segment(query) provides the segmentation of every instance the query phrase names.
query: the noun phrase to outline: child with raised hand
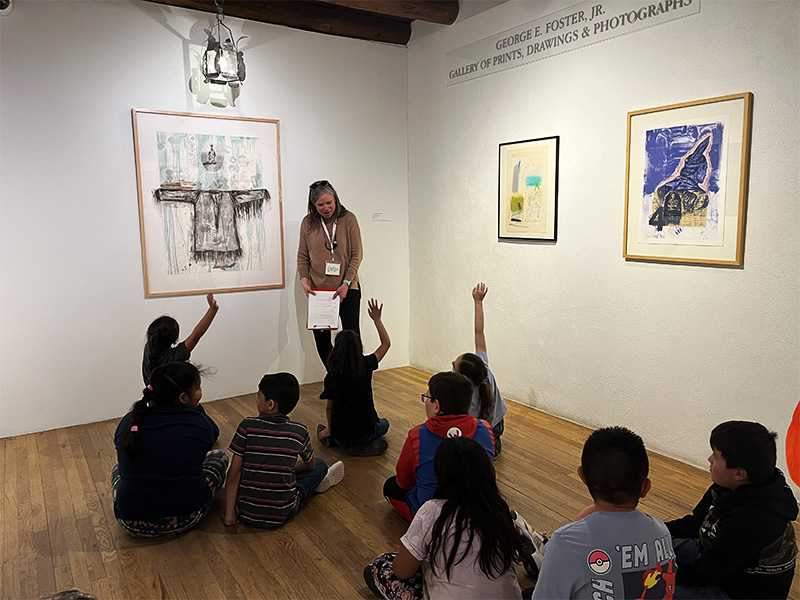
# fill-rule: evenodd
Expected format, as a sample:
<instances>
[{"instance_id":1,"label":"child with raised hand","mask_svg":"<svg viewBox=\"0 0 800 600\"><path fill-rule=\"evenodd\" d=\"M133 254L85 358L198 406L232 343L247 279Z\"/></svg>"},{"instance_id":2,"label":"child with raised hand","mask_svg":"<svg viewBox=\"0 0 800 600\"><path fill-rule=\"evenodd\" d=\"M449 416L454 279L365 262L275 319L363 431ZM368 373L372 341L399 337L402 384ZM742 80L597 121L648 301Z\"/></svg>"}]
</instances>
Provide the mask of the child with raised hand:
<instances>
[{"instance_id":1,"label":"child with raised hand","mask_svg":"<svg viewBox=\"0 0 800 600\"><path fill-rule=\"evenodd\" d=\"M368 304L368 315L373 320L379 336L380 346L371 354L364 357L361 339L357 331L343 330L337 335L333 348L328 356L327 369L322 397L327 399L326 413L327 425L318 424L317 437L324 445L345 447L352 456L373 456L381 454L389 447L384 437L389 428L388 419L378 417L374 406L372 386L372 375L390 347L390 339L382 320L382 304L371 298Z\"/></svg>"},{"instance_id":2,"label":"child with raised hand","mask_svg":"<svg viewBox=\"0 0 800 600\"><path fill-rule=\"evenodd\" d=\"M260 381L256 405L258 416L245 418L239 425L228 449L233 453L226 488L226 504L223 520L226 525L234 525L240 520L247 524L266 529L278 528L297 513L308 501L313 493L323 493L344 479L344 466L341 460L328 467L322 458L315 457L307 426L289 419L288 415L296 406L299 400L299 384L295 376L289 373L266 374Z\"/></svg>"},{"instance_id":3,"label":"child with raised hand","mask_svg":"<svg viewBox=\"0 0 800 600\"><path fill-rule=\"evenodd\" d=\"M404 536L398 553L383 554L363 570L366 584L378 597L388 600L418 600L423 598L470 598L521 599L514 563L519 554L519 539L507 504L498 491L491 459L482 445L467 436L444 439L435 451L434 466L437 482L433 498L421 506Z\"/></svg>"},{"instance_id":4,"label":"child with raised hand","mask_svg":"<svg viewBox=\"0 0 800 600\"><path fill-rule=\"evenodd\" d=\"M210 510L213 498L224 482L228 459L224 451L212 449L220 430L211 418L197 409L202 398L201 379L197 368L189 362L173 362L153 370L150 384L143 390L143 395L119 423L114 438L119 463L112 470L111 480L115 516L122 529L132 536L151 537L188 530L202 520Z\"/></svg>"},{"instance_id":5,"label":"child with raised hand","mask_svg":"<svg viewBox=\"0 0 800 600\"><path fill-rule=\"evenodd\" d=\"M213 321L219 309L218 303L214 298L213 294L207 294L208 309L191 333L183 342L176 344L179 337L179 324L175 319L167 315L163 315L154 320L147 329L146 342L144 349L142 367L142 374L145 385L150 384L150 376L154 369L171 362L189 360L192 352Z\"/></svg>"},{"instance_id":6,"label":"child with raised hand","mask_svg":"<svg viewBox=\"0 0 800 600\"><path fill-rule=\"evenodd\" d=\"M487 286L482 282L473 287L472 294L474 302L474 319L475 353L466 353L459 356L453 363L453 371L463 374L472 382L475 387L468 414L476 418L486 420L492 427L495 443L495 457L501 453L501 436L504 430L504 416L507 411L507 406L498 389L494 376L489 368L484 331L484 320L483 301L488 291Z\"/></svg>"}]
</instances>

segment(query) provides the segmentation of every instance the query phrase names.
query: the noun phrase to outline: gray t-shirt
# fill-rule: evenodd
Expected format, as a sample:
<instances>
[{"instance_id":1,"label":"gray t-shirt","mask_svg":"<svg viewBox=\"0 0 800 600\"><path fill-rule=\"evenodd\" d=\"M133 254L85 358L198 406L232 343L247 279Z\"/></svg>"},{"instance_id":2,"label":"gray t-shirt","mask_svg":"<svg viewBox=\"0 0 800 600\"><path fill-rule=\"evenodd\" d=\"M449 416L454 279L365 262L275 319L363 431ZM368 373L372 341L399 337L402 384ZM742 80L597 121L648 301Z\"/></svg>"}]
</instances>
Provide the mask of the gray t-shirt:
<instances>
[{"instance_id":1,"label":"gray t-shirt","mask_svg":"<svg viewBox=\"0 0 800 600\"><path fill-rule=\"evenodd\" d=\"M553 600L607 598L635 600L672 598L677 568L670 535L663 522L645 513L634 510L622 512L598 511L581 520L564 526L557 530L545 547L545 556L533 596L533 600Z\"/></svg>"},{"instance_id":2,"label":"gray t-shirt","mask_svg":"<svg viewBox=\"0 0 800 600\"><path fill-rule=\"evenodd\" d=\"M494 397L493 413L488 420L493 428L503 419L507 411L507 406L497 387L496 381L488 365L488 358L486 352L477 350L476 354L486 365L488 374L487 378L490 388L490 394ZM472 399L468 413L473 417L478 418L480 407L479 387L475 386Z\"/></svg>"}]
</instances>

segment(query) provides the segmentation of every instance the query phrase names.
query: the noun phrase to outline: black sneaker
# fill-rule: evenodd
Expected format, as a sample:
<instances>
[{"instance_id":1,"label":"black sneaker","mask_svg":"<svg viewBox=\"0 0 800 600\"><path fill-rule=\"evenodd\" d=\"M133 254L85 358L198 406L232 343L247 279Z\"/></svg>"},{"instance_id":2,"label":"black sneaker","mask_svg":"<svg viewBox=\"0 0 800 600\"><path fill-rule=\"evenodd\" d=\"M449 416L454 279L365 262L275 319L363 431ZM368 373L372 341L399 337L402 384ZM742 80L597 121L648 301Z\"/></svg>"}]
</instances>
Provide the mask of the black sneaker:
<instances>
[{"instance_id":1,"label":"black sneaker","mask_svg":"<svg viewBox=\"0 0 800 600\"><path fill-rule=\"evenodd\" d=\"M526 572L532 579L537 580L539 575L541 565L544 555L544 546L549 539L546 535L532 529L525 519L514 510L510 510L511 517L517 531L521 548L521 561Z\"/></svg>"},{"instance_id":2,"label":"black sneaker","mask_svg":"<svg viewBox=\"0 0 800 600\"><path fill-rule=\"evenodd\" d=\"M356 447L351 447L347 449L348 453L353 456L378 456L384 453L388 447L388 443L384 438L379 438L364 446Z\"/></svg>"}]
</instances>

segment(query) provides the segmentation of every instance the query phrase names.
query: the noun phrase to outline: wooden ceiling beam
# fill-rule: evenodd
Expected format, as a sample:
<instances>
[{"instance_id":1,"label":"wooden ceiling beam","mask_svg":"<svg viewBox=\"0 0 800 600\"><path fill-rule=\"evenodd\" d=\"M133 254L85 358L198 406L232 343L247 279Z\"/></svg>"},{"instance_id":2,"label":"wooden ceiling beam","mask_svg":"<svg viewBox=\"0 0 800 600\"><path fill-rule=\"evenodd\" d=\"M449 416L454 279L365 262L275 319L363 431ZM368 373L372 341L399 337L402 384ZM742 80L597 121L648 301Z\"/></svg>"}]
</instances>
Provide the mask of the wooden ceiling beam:
<instances>
[{"instance_id":1,"label":"wooden ceiling beam","mask_svg":"<svg viewBox=\"0 0 800 600\"><path fill-rule=\"evenodd\" d=\"M398 18L412 20L420 20L432 23L450 25L454 23L459 13L459 0L318 0L318 1L343 7Z\"/></svg>"},{"instance_id":2,"label":"wooden ceiling beam","mask_svg":"<svg viewBox=\"0 0 800 600\"><path fill-rule=\"evenodd\" d=\"M225 0L223 12L226 16L279 25L326 34L406 46L411 36L411 23L395 17L386 17L354 10L321 2L276 0ZM155 3L212 13L216 13L216 8L213 0L146 0Z\"/></svg>"}]
</instances>

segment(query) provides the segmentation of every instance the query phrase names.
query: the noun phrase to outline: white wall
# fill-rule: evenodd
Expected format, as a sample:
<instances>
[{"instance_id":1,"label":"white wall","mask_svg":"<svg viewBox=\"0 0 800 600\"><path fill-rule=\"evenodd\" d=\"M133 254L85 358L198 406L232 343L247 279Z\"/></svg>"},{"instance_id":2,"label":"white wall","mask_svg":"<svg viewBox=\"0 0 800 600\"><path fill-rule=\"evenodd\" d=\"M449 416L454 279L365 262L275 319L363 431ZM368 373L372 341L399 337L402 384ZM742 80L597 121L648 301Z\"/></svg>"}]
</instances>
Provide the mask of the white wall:
<instances>
[{"instance_id":1,"label":"white wall","mask_svg":"<svg viewBox=\"0 0 800 600\"><path fill-rule=\"evenodd\" d=\"M193 360L218 368L218 376L204 384L204 398L213 399L251 392L264 372L280 370L294 372L302 382L320 381L324 373L305 323L305 303L295 270L299 224L306 211L308 183L321 178L332 180L344 202L360 219L365 249L361 278L367 297L373 295L385 302L385 321L394 343L382 366L408 365L407 49L225 19L235 32L250 36L244 47L248 76L236 108L219 109L196 103L186 88L191 69L190 50L198 51L212 15L134 1L17 1L13 13L0 19L0 329L0 437L110 418L124 413L141 392L140 364L145 328L154 317L166 312L178 318L185 336L204 312L205 300L200 296L144 300L130 110L134 107L281 119L286 289L220 295L218 318L193 354ZM362 313L365 347L377 346L378 339L366 314L365 298ZM372 211L388 213L391 223L372 223Z\"/></svg>"},{"instance_id":2,"label":"white wall","mask_svg":"<svg viewBox=\"0 0 800 600\"><path fill-rule=\"evenodd\" d=\"M485 303L489 358L505 396L589 426L621 424L638 431L650 448L707 467L708 432L719 422L730 419L759 420L783 437L800 396L800 261L799 210L800 6L796 1L743 1L703 0L700 14L531 64L446 88L446 52L569 6L573 0L537 2L515 0L413 42L409 47L409 199L411 282L411 363L430 370L449 369L454 356L472 349L472 284L483 279L491 289ZM736 269L626 262L622 256L627 111L747 91L754 92L752 155L744 269ZM498 143L553 135L561 135L558 243L498 243L496 214Z\"/></svg>"}]
</instances>

